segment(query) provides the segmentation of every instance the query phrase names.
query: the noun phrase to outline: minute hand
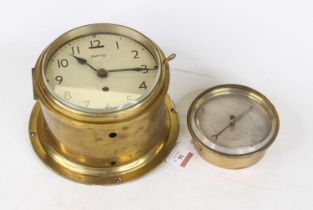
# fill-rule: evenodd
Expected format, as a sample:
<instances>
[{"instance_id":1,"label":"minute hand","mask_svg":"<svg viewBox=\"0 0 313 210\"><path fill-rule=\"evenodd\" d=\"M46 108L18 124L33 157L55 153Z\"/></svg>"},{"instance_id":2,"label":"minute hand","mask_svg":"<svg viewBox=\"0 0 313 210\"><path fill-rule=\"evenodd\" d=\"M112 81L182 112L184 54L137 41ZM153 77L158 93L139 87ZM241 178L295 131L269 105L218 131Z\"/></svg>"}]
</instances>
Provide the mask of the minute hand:
<instances>
[{"instance_id":1,"label":"minute hand","mask_svg":"<svg viewBox=\"0 0 313 210\"><path fill-rule=\"evenodd\" d=\"M149 72L147 71L153 70L157 70L158 67L150 68L142 68L138 67L136 68L129 68L117 69L107 70L107 72L118 72L133 71L138 71L136 72L144 71Z\"/></svg>"}]
</instances>

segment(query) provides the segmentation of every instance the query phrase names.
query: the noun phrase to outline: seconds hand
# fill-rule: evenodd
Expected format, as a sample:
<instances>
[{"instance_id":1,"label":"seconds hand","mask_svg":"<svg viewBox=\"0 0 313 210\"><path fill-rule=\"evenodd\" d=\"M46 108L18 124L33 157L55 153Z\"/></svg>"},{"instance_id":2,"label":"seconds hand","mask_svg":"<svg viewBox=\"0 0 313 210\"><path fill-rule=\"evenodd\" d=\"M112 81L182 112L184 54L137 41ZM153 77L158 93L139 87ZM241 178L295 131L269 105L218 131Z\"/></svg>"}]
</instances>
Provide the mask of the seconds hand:
<instances>
[{"instance_id":1,"label":"seconds hand","mask_svg":"<svg viewBox=\"0 0 313 210\"><path fill-rule=\"evenodd\" d=\"M216 134L212 135L213 140L218 140L218 136L224 132L224 131L230 127L234 126L236 122L243 118L248 112L252 111L252 110L254 106L255 105L252 105L247 109L241 113L236 117L233 115L230 116L230 121L228 125L226 126L220 131Z\"/></svg>"}]
</instances>

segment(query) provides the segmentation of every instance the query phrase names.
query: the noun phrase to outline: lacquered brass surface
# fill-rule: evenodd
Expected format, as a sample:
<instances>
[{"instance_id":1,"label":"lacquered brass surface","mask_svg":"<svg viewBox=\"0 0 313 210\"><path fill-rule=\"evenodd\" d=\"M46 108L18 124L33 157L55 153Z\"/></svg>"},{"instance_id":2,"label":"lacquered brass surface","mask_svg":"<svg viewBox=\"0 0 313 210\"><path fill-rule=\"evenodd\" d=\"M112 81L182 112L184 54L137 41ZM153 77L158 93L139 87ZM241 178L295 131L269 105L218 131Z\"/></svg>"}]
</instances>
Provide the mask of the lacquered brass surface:
<instances>
[{"instance_id":1,"label":"lacquered brass surface","mask_svg":"<svg viewBox=\"0 0 313 210\"><path fill-rule=\"evenodd\" d=\"M35 98L39 100L34 108L30 119L29 130L30 137L34 148L39 157L52 169L65 177L78 182L92 184L112 184L124 182L138 177L147 172L163 161L175 144L177 138L179 125L178 116L167 93L169 82L169 61L157 45L140 33L126 27L110 24L95 24L75 29L61 36L42 53L37 62L33 74ZM68 41L87 34L104 33L115 33L132 38L145 46L158 62L161 71L158 83L149 96L134 106L120 111L110 113L94 112L84 112L62 103L50 93L43 79L43 74L47 61L56 49Z\"/></svg>"},{"instance_id":2,"label":"lacquered brass surface","mask_svg":"<svg viewBox=\"0 0 313 210\"><path fill-rule=\"evenodd\" d=\"M251 88L245 86L239 85L230 84L228 85L224 85L216 86L205 91L195 98L190 107L188 113L187 121L188 127L193 139L193 143L196 149L201 156L207 161L217 166L230 169L235 169L244 168L252 165L259 161L263 156L266 150L275 140L279 130L279 119L278 114L275 108L272 104L264 95L257 91ZM210 98L217 96L221 94L226 94L238 91L241 92L242 89L242 94L246 94L249 98L253 99L256 103L260 104L265 109L271 120L272 125L272 129L265 144L261 147L254 151L246 153L232 154L227 153L218 151L216 149L208 147L207 145L203 143L204 140L199 138L199 136L195 130L195 124L194 120L195 112L202 103Z\"/></svg>"},{"instance_id":3,"label":"lacquered brass surface","mask_svg":"<svg viewBox=\"0 0 313 210\"><path fill-rule=\"evenodd\" d=\"M82 183L91 184L116 184L137 178L146 173L162 162L166 156L170 153L176 142L178 131L178 115L173 109L171 101L167 96L166 102L161 109L165 117L165 122L159 122L164 130L156 129L153 134L141 133L142 130L149 130L153 132L151 128L148 128L149 124L145 126L138 128L138 124L133 126L129 122L129 128L123 132L123 127L121 133L123 138L118 138L113 140L106 138L102 140L92 137L86 139L94 142L86 146L92 147L84 150L78 145L73 145L79 147L72 149L70 146L71 151L67 151L65 146L59 143L48 130L39 101L35 106L32 112L29 128L30 136L33 147L37 154L47 166L66 178ZM95 159L91 151L98 151L98 159ZM89 156L84 154L78 155L78 152L89 153ZM133 141L133 144L129 144L128 141ZM85 133L82 129L79 133ZM155 124L154 129L159 125ZM67 139L60 139L61 142ZM100 148L93 148L98 145ZM135 135L135 139L130 135ZM150 139L151 143L147 143ZM78 150L73 152L76 148Z\"/></svg>"},{"instance_id":4,"label":"lacquered brass surface","mask_svg":"<svg viewBox=\"0 0 313 210\"><path fill-rule=\"evenodd\" d=\"M251 154L245 155L233 155L221 154L210 149L209 149L194 139L193 138L193 143L197 151L203 159L204 159L210 163L223 168L232 169L238 169L247 167L252 165L259 161L263 156L265 152L265 151L256 152Z\"/></svg>"}]
</instances>

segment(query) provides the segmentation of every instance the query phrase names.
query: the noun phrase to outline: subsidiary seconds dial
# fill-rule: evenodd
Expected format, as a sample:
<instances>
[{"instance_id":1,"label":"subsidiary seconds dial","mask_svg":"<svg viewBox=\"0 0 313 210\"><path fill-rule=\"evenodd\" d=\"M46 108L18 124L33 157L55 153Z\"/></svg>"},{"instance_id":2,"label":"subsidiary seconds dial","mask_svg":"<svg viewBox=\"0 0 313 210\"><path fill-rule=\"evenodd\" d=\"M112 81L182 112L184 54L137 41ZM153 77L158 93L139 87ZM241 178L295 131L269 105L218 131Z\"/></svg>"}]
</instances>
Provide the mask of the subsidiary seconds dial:
<instances>
[{"instance_id":1,"label":"subsidiary seconds dial","mask_svg":"<svg viewBox=\"0 0 313 210\"><path fill-rule=\"evenodd\" d=\"M87 111L97 111L101 110L105 112L117 111L131 106L138 103L149 95L157 83L160 75L159 65L156 58L141 44L129 38L114 34L97 34L80 37L69 42L60 47L51 57L44 72L45 81L50 91L56 97L63 103L74 108Z\"/></svg>"}]
</instances>

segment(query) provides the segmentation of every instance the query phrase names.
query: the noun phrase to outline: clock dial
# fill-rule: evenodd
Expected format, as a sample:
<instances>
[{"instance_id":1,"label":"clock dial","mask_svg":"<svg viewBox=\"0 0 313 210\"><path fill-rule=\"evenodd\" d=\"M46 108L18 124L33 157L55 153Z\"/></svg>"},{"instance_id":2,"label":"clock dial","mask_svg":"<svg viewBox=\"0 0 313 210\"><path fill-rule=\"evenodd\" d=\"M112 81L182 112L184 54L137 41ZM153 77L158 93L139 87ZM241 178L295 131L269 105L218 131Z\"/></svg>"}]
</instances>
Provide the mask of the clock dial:
<instances>
[{"instance_id":1,"label":"clock dial","mask_svg":"<svg viewBox=\"0 0 313 210\"><path fill-rule=\"evenodd\" d=\"M116 111L127 108L138 103L149 95L158 82L160 71L159 65L148 49L139 43L129 38L114 34L97 34L80 37L69 42L60 47L51 57L44 73L45 81L50 90L61 102L72 107L85 111L100 111L107 112Z\"/></svg>"}]
</instances>

